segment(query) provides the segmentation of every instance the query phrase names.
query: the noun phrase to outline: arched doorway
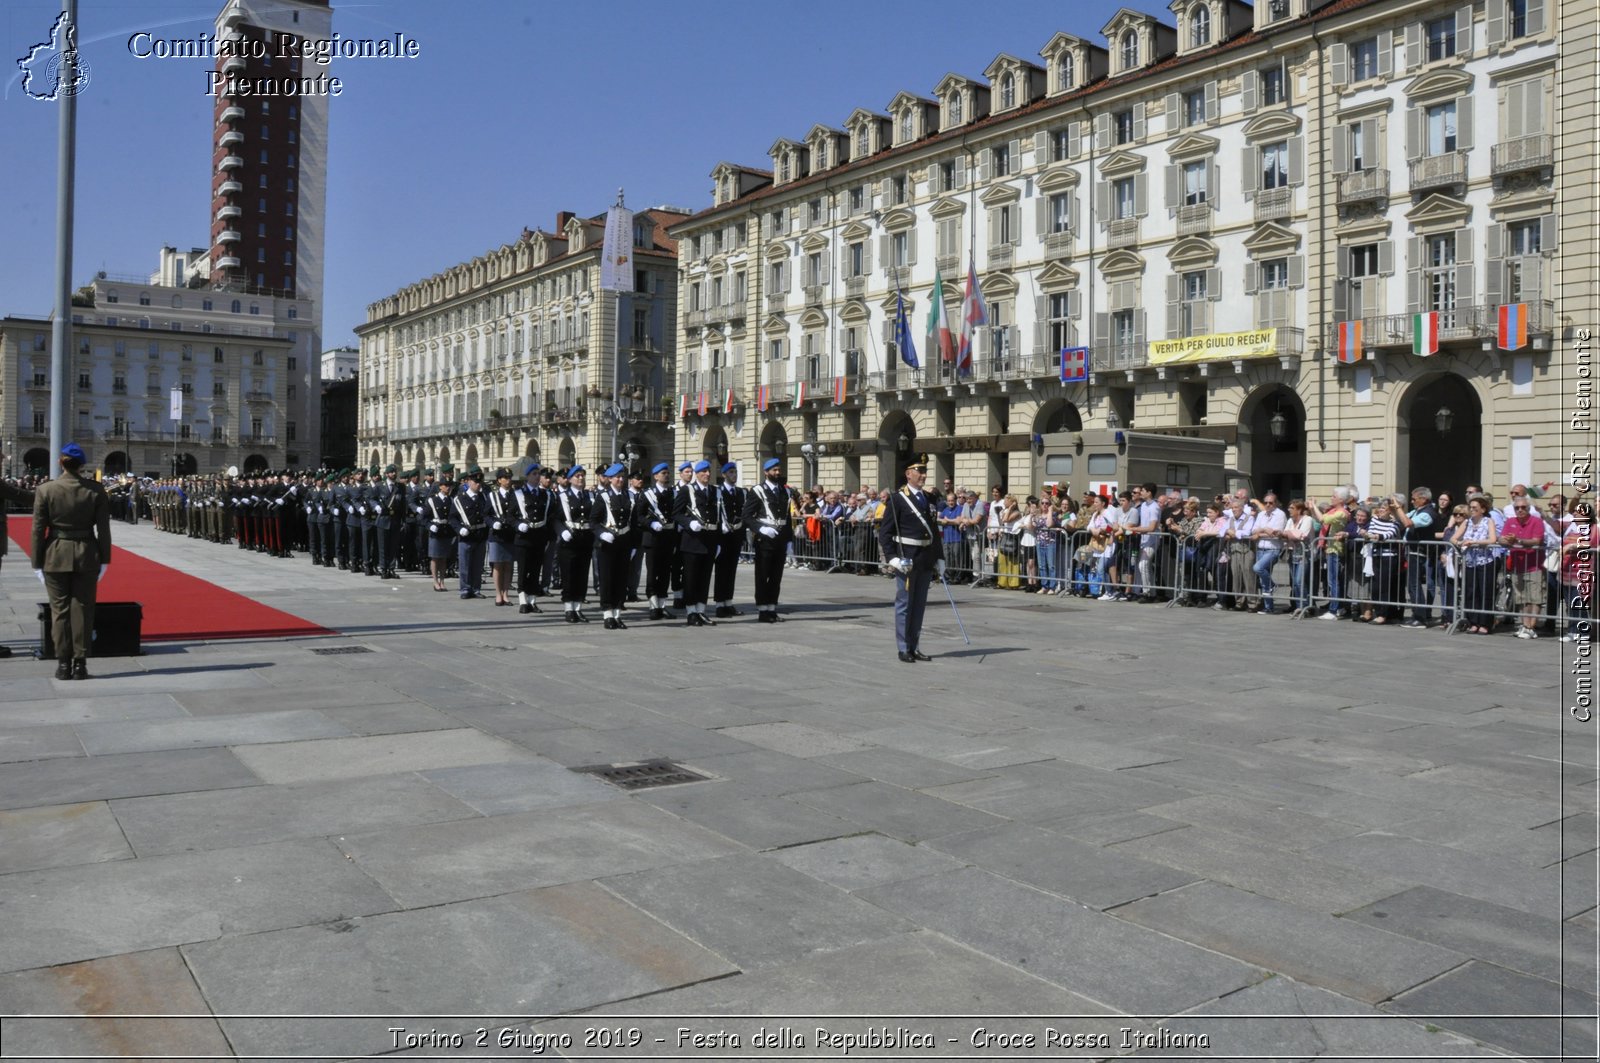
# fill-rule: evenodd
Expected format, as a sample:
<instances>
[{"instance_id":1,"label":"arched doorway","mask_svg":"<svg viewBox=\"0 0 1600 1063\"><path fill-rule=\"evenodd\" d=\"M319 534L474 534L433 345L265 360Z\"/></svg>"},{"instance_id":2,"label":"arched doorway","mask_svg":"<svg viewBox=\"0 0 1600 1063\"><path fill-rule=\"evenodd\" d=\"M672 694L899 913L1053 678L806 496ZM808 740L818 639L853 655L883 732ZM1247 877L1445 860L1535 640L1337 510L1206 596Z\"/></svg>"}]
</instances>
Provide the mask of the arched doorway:
<instances>
[{"instance_id":1,"label":"arched doorway","mask_svg":"<svg viewBox=\"0 0 1600 1063\"><path fill-rule=\"evenodd\" d=\"M374 449L369 452L369 458L368 463L369 467L380 467L382 463L380 452Z\"/></svg>"},{"instance_id":2,"label":"arched doorway","mask_svg":"<svg viewBox=\"0 0 1600 1063\"><path fill-rule=\"evenodd\" d=\"M450 463L451 459L451 453L448 446L440 446L438 453L438 462L440 466Z\"/></svg>"},{"instance_id":3,"label":"arched doorway","mask_svg":"<svg viewBox=\"0 0 1600 1063\"><path fill-rule=\"evenodd\" d=\"M878 486L897 487L904 482L904 469L916 447L916 427L910 416L902 411L891 411L881 423L878 435Z\"/></svg>"},{"instance_id":4,"label":"arched doorway","mask_svg":"<svg viewBox=\"0 0 1600 1063\"><path fill-rule=\"evenodd\" d=\"M1046 435L1059 432L1079 432L1084 429L1081 414L1076 405L1065 399L1053 399L1042 405L1034 421L1033 433Z\"/></svg>"},{"instance_id":5,"label":"arched doorway","mask_svg":"<svg viewBox=\"0 0 1600 1063\"><path fill-rule=\"evenodd\" d=\"M714 480L720 472L720 466L728 461L729 445L725 429L719 425L707 429L703 435L703 457L713 463Z\"/></svg>"},{"instance_id":6,"label":"arched doorway","mask_svg":"<svg viewBox=\"0 0 1600 1063\"><path fill-rule=\"evenodd\" d=\"M1238 452L1243 471L1249 474L1256 498L1270 491L1276 493L1281 505L1286 506L1291 499L1303 497L1306 483L1306 443L1304 406L1296 393L1284 384L1263 387L1247 399L1240 413Z\"/></svg>"},{"instance_id":7,"label":"arched doorway","mask_svg":"<svg viewBox=\"0 0 1600 1063\"><path fill-rule=\"evenodd\" d=\"M129 463L127 454L122 451L114 451L105 456L103 468L106 475L117 476L126 474L129 470Z\"/></svg>"},{"instance_id":8,"label":"arched doorway","mask_svg":"<svg viewBox=\"0 0 1600 1063\"><path fill-rule=\"evenodd\" d=\"M559 470L563 474L569 469L577 464L575 442L571 436L564 436L559 447Z\"/></svg>"},{"instance_id":9,"label":"arched doorway","mask_svg":"<svg viewBox=\"0 0 1600 1063\"><path fill-rule=\"evenodd\" d=\"M768 458L776 457L782 460L787 460L788 441L786 432L781 422L775 420L770 422L763 428L760 439L760 460L764 463Z\"/></svg>"},{"instance_id":10,"label":"arched doorway","mask_svg":"<svg viewBox=\"0 0 1600 1063\"><path fill-rule=\"evenodd\" d=\"M415 451L413 464L416 468L423 469L427 468L427 462L424 447L418 446Z\"/></svg>"},{"instance_id":11,"label":"arched doorway","mask_svg":"<svg viewBox=\"0 0 1600 1063\"><path fill-rule=\"evenodd\" d=\"M468 468L480 462L478 450L475 444L469 444L466 449L463 460L465 464Z\"/></svg>"},{"instance_id":12,"label":"arched doorway","mask_svg":"<svg viewBox=\"0 0 1600 1063\"><path fill-rule=\"evenodd\" d=\"M198 461L192 453L185 452L177 455L175 463L175 476L194 476L198 471Z\"/></svg>"},{"instance_id":13,"label":"arched doorway","mask_svg":"<svg viewBox=\"0 0 1600 1063\"><path fill-rule=\"evenodd\" d=\"M642 438L631 436L618 441L619 450L616 459L624 464L630 475L634 472L644 470L648 481L648 468L653 462L650 448Z\"/></svg>"},{"instance_id":14,"label":"arched doorway","mask_svg":"<svg viewBox=\"0 0 1600 1063\"><path fill-rule=\"evenodd\" d=\"M1402 397L1398 408L1396 470L1402 481L1391 485L1395 491L1406 492L1417 486L1428 486L1436 496L1443 490L1460 500L1465 485L1482 483L1482 405L1474 388L1461 376L1448 372L1414 383Z\"/></svg>"},{"instance_id":15,"label":"arched doorway","mask_svg":"<svg viewBox=\"0 0 1600 1063\"><path fill-rule=\"evenodd\" d=\"M23 456L23 469L26 474L35 475L50 475L50 461L48 451L44 448L30 448Z\"/></svg>"},{"instance_id":16,"label":"arched doorway","mask_svg":"<svg viewBox=\"0 0 1600 1063\"><path fill-rule=\"evenodd\" d=\"M245 476L260 476L267 468L267 460L261 454L251 454L246 457L241 470Z\"/></svg>"}]
</instances>

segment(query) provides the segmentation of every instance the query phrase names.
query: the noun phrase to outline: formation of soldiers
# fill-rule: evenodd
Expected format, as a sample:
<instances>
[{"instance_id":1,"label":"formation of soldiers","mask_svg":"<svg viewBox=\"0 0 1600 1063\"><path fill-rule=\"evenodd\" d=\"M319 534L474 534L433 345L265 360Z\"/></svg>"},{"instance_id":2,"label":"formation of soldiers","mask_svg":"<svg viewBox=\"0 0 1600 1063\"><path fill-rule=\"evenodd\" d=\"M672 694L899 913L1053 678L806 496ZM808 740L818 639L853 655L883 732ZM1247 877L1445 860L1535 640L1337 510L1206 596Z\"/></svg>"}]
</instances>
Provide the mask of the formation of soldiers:
<instances>
[{"instance_id":1,"label":"formation of soldiers","mask_svg":"<svg viewBox=\"0 0 1600 1063\"><path fill-rule=\"evenodd\" d=\"M734 604L735 576L741 555L753 556L757 619L776 624L782 575L799 513L799 496L785 484L779 459L763 463L763 483L750 489L738 483L737 467L729 462L714 479L711 462L683 463L674 476L668 463L657 464L648 476L617 463L600 470L598 487L588 488L588 471L579 465L563 471L532 463L519 471L501 467L486 485L484 471L472 466L457 481L453 465L400 471L396 466L302 472L270 471L240 478L217 476L156 480L145 491L157 529L286 559L303 553L316 566L395 580L404 572L430 574L437 592L453 577L461 599L482 598L485 560L494 579L495 605L517 605L520 613L540 613L539 600L559 590L565 622L582 624L592 576L606 629L623 629L624 603L648 600L650 620L672 620L680 607L690 627L744 615Z\"/></svg>"}]
</instances>

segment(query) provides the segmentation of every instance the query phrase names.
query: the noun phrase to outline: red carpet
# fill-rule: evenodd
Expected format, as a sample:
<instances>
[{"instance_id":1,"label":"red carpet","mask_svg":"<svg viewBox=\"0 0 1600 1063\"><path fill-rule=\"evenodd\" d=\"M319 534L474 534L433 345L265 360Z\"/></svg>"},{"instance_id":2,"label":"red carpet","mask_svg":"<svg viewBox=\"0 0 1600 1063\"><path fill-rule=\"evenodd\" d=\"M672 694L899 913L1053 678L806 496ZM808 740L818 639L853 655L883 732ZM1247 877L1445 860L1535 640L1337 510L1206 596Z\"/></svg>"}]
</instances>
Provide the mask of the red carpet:
<instances>
[{"instance_id":1,"label":"red carpet","mask_svg":"<svg viewBox=\"0 0 1600 1063\"><path fill-rule=\"evenodd\" d=\"M100 602L137 602L142 604L142 638L146 641L164 641L269 637L332 634L328 629L113 545L113 561L96 594ZM27 566L31 534L31 517L19 515L8 518L7 529L14 548L7 556L12 565ZM193 547L198 551L220 551L225 548L197 541ZM112 536L115 541L121 525L113 524ZM39 601L45 600L43 587L37 587Z\"/></svg>"}]
</instances>

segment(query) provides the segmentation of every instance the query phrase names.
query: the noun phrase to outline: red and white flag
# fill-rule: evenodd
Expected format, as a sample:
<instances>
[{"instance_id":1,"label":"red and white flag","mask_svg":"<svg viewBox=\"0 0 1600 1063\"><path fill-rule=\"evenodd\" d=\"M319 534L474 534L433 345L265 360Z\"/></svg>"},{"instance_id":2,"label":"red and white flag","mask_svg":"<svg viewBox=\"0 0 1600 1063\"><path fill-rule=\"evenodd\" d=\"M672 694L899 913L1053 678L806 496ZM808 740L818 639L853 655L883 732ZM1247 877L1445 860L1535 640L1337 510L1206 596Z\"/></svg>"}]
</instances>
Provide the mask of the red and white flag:
<instances>
[{"instance_id":1,"label":"red and white flag","mask_svg":"<svg viewBox=\"0 0 1600 1063\"><path fill-rule=\"evenodd\" d=\"M969 257L969 266L962 306L962 327L956 361L957 375L963 377L971 375L973 367L973 340L977 329L988 323L986 311L980 287L973 265Z\"/></svg>"}]
</instances>

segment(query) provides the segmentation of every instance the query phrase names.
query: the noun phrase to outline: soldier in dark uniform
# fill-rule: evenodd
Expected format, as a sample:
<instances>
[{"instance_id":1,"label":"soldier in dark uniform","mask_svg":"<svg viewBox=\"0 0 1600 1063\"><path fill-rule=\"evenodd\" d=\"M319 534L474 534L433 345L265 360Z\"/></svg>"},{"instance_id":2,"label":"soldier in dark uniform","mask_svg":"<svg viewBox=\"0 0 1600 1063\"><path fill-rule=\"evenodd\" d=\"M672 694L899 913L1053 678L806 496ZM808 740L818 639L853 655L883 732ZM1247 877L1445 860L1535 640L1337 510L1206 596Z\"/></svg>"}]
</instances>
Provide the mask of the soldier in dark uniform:
<instances>
[{"instance_id":1,"label":"soldier in dark uniform","mask_svg":"<svg viewBox=\"0 0 1600 1063\"><path fill-rule=\"evenodd\" d=\"M537 598L545 593L543 582L546 546L550 537L550 522L552 501L550 492L540 485L541 469L537 462L531 462L525 470L525 483L514 492L514 518L516 522L515 544L520 614L539 612Z\"/></svg>"},{"instance_id":2,"label":"soldier in dark uniform","mask_svg":"<svg viewBox=\"0 0 1600 1063\"><path fill-rule=\"evenodd\" d=\"M310 490L306 492L302 505L306 520L308 545L312 564L317 567L323 565L323 547L325 526L322 522L319 507L325 483L324 475L319 471Z\"/></svg>"},{"instance_id":3,"label":"soldier in dark uniform","mask_svg":"<svg viewBox=\"0 0 1600 1063\"><path fill-rule=\"evenodd\" d=\"M642 552L647 555L646 595L650 606L649 618L653 620L674 619L667 611L671 576L678 543L678 533L674 518L675 493L670 481L671 466L661 461L652 470L654 483L643 492L642 521Z\"/></svg>"},{"instance_id":4,"label":"soldier in dark uniform","mask_svg":"<svg viewBox=\"0 0 1600 1063\"><path fill-rule=\"evenodd\" d=\"M363 540L363 553L366 576L379 576L379 545L378 519L381 509L379 502L379 467L373 466L366 470L370 478L366 480L363 494L364 504L361 509L361 529Z\"/></svg>"},{"instance_id":5,"label":"soldier in dark uniform","mask_svg":"<svg viewBox=\"0 0 1600 1063\"><path fill-rule=\"evenodd\" d=\"M567 485L558 491L553 512L557 521L557 552L562 584L562 601L568 623L588 623L582 611L587 589L588 577L594 543L591 521L594 504L593 496L585 488L585 470L580 466L575 466L567 472Z\"/></svg>"},{"instance_id":6,"label":"soldier in dark uniform","mask_svg":"<svg viewBox=\"0 0 1600 1063\"><path fill-rule=\"evenodd\" d=\"M545 529L545 551L540 572L540 584L541 594L547 594L560 587L560 571L558 561L558 531L555 508L559 491L556 483L557 471L545 465L539 469L539 483L550 503L550 516Z\"/></svg>"},{"instance_id":7,"label":"soldier in dark uniform","mask_svg":"<svg viewBox=\"0 0 1600 1063\"><path fill-rule=\"evenodd\" d=\"M764 483L746 493L745 521L754 531L754 597L760 623L775 623L783 620L778 611L781 582L788 551L793 541L792 507L795 500L793 491L784 483L781 459L774 457L763 462Z\"/></svg>"},{"instance_id":8,"label":"soldier in dark uniform","mask_svg":"<svg viewBox=\"0 0 1600 1063\"><path fill-rule=\"evenodd\" d=\"M680 608L684 607L683 587L684 561L680 536L677 552L673 554L670 582L670 589L673 595L672 608ZM677 498L682 489L694 484L694 462L684 461L678 468L678 483L673 493L675 508Z\"/></svg>"},{"instance_id":9,"label":"soldier in dark uniform","mask_svg":"<svg viewBox=\"0 0 1600 1063\"><path fill-rule=\"evenodd\" d=\"M488 490L485 517L489 524L487 536L488 560L493 581L497 606L510 606L509 597L516 554L515 544L518 513L514 490L511 485L513 473L509 467L500 467L495 474L496 485Z\"/></svg>"},{"instance_id":10,"label":"soldier in dark uniform","mask_svg":"<svg viewBox=\"0 0 1600 1063\"><path fill-rule=\"evenodd\" d=\"M456 480L454 473L454 466L449 463L445 463L440 466L440 484L449 481L451 485L452 501L454 495L460 491L461 486ZM446 561L446 580L455 578L457 567L457 552L452 548Z\"/></svg>"},{"instance_id":11,"label":"soldier in dark uniform","mask_svg":"<svg viewBox=\"0 0 1600 1063\"><path fill-rule=\"evenodd\" d=\"M335 473L328 494L329 531L331 535L333 554L338 569L347 570L349 566L350 539L347 524L349 503L349 470L342 469Z\"/></svg>"},{"instance_id":12,"label":"soldier in dark uniform","mask_svg":"<svg viewBox=\"0 0 1600 1063\"><path fill-rule=\"evenodd\" d=\"M451 515L453 486L452 480L441 480L431 495L426 498L420 518L423 531L428 535L428 556L435 591L442 592L447 589L444 583L448 565L448 558L455 555L457 540Z\"/></svg>"},{"instance_id":13,"label":"soldier in dark uniform","mask_svg":"<svg viewBox=\"0 0 1600 1063\"><path fill-rule=\"evenodd\" d=\"M605 487L596 492L591 514L591 528L596 538L595 555L597 559L597 587L606 630L625 629L621 618L625 596L630 546L638 521L634 500L623 487L624 465L615 463L603 470Z\"/></svg>"},{"instance_id":14,"label":"soldier in dark uniform","mask_svg":"<svg viewBox=\"0 0 1600 1063\"><path fill-rule=\"evenodd\" d=\"M702 459L693 466L694 482L679 488L674 509L675 520L680 532L679 551L683 561L683 596L687 626L708 626L714 623L704 613L723 521L720 492L711 482L711 464Z\"/></svg>"},{"instance_id":15,"label":"soldier in dark uniform","mask_svg":"<svg viewBox=\"0 0 1600 1063\"><path fill-rule=\"evenodd\" d=\"M628 539L629 555L627 574L626 601L631 604L641 601L639 592L645 555L642 545L642 521L630 534ZM627 491L636 511L642 512L644 505L644 485L646 477L641 469L633 469L627 474Z\"/></svg>"},{"instance_id":16,"label":"soldier in dark uniform","mask_svg":"<svg viewBox=\"0 0 1600 1063\"><path fill-rule=\"evenodd\" d=\"M467 470L461 489L451 501L452 519L458 539L458 591L462 599L484 597L481 593L484 557L489 528L489 513L482 486L482 472L475 466Z\"/></svg>"},{"instance_id":17,"label":"soldier in dark uniform","mask_svg":"<svg viewBox=\"0 0 1600 1063\"><path fill-rule=\"evenodd\" d=\"M745 510L748 492L737 484L738 472L736 463L728 462L722 468L723 482L719 489L722 517L717 556L714 566L714 585L712 599L716 605L715 614L720 620L743 615L733 604L738 561L746 541Z\"/></svg>"},{"instance_id":18,"label":"soldier in dark uniform","mask_svg":"<svg viewBox=\"0 0 1600 1063\"><path fill-rule=\"evenodd\" d=\"M945 566L937 522L938 508L931 495L922 490L927 474L925 459L919 457L906 467L906 485L889 497L877 532L882 555L894 572L896 581L895 632L899 660L906 663L932 660L920 651L919 643L929 584L935 575L942 577Z\"/></svg>"},{"instance_id":19,"label":"soldier in dark uniform","mask_svg":"<svg viewBox=\"0 0 1600 1063\"><path fill-rule=\"evenodd\" d=\"M417 508L421 494L418 483L420 470L412 466L405 474L401 487L403 513L398 534L398 566L406 572L415 572L420 570L417 532L418 518Z\"/></svg>"},{"instance_id":20,"label":"soldier in dark uniform","mask_svg":"<svg viewBox=\"0 0 1600 1063\"><path fill-rule=\"evenodd\" d=\"M372 504L377 510L374 518L380 579L397 579L398 550L406 507L405 487L398 479L398 466L389 463L384 470L385 480L374 488Z\"/></svg>"},{"instance_id":21,"label":"soldier in dark uniform","mask_svg":"<svg viewBox=\"0 0 1600 1063\"><path fill-rule=\"evenodd\" d=\"M370 493L365 481L365 469L356 469L346 487L344 513L345 533L349 558L349 570L359 574L364 570L366 564L365 549L365 537L362 525L362 516Z\"/></svg>"}]
</instances>

